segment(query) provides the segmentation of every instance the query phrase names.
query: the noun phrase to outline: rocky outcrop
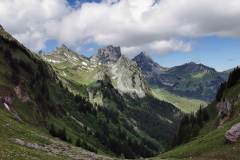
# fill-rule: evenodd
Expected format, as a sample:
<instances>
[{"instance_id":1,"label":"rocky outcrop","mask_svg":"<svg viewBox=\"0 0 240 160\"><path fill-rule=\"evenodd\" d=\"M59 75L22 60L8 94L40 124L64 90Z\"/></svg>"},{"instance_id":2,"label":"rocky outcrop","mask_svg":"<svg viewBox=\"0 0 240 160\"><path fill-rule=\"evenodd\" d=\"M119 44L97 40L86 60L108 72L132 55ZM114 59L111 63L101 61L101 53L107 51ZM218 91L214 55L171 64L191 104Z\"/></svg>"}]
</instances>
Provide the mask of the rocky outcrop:
<instances>
[{"instance_id":1,"label":"rocky outcrop","mask_svg":"<svg viewBox=\"0 0 240 160\"><path fill-rule=\"evenodd\" d=\"M222 125L225 121L229 119L231 114L232 108L232 104L229 102L231 101L225 100L222 101L217 104L218 114L218 115L220 122L219 120L219 125Z\"/></svg>"},{"instance_id":2,"label":"rocky outcrop","mask_svg":"<svg viewBox=\"0 0 240 160\"><path fill-rule=\"evenodd\" d=\"M225 133L225 138L227 142L231 143L235 143L239 140L240 136L240 123L238 123L234 125Z\"/></svg>"},{"instance_id":3,"label":"rocky outcrop","mask_svg":"<svg viewBox=\"0 0 240 160\"><path fill-rule=\"evenodd\" d=\"M2 96L4 97L0 97L0 102L4 104L4 103L10 105L12 104L13 100L10 96Z\"/></svg>"},{"instance_id":4,"label":"rocky outcrop","mask_svg":"<svg viewBox=\"0 0 240 160\"><path fill-rule=\"evenodd\" d=\"M228 100L224 100L220 102L217 104L217 107L219 115L228 116L229 117L231 113L232 106L230 102Z\"/></svg>"},{"instance_id":5,"label":"rocky outcrop","mask_svg":"<svg viewBox=\"0 0 240 160\"><path fill-rule=\"evenodd\" d=\"M21 85L19 85L14 88L15 93L20 100L22 100L22 102L26 102L31 100L30 99L27 93L23 88Z\"/></svg>"},{"instance_id":6,"label":"rocky outcrop","mask_svg":"<svg viewBox=\"0 0 240 160\"><path fill-rule=\"evenodd\" d=\"M12 106L11 108L12 103L13 105L13 97L9 96L3 96L1 97L0 95L0 102L5 108L8 112L12 113L12 114L16 119L17 120L20 122L23 122L23 120L22 120Z\"/></svg>"},{"instance_id":7,"label":"rocky outcrop","mask_svg":"<svg viewBox=\"0 0 240 160\"><path fill-rule=\"evenodd\" d=\"M145 95L148 91L149 90L147 86L143 76L141 72L138 68L136 63L130 60L124 56L120 56L122 57L116 62L118 63L114 64L111 71L115 78L116 82L116 88L122 92L127 93L129 93L133 95L135 94L139 97L144 97Z\"/></svg>"},{"instance_id":8,"label":"rocky outcrop","mask_svg":"<svg viewBox=\"0 0 240 160\"><path fill-rule=\"evenodd\" d=\"M98 50L98 53L91 58L91 61L101 65L101 66L95 77L96 77L97 80L106 80L105 76L107 75L109 77L108 81L111 81L115 88L122 93L126 93L131 95L132 96L144 97L148 91L148 88L142 73L135 62L122 55L120 47L115 47L110 45L104 48Z\"/></svg>"},{"instance_id":9,"label":"rocky outcrop","mask_svg":"<svg viewBox=\"0 0 240 160\"><path fill-rule=\"evenodd\" d=\"M94 104L96 104L100 106L101 106L105 105L103 103L103 97L104 99L102 92L99 90L88 89L89 101Z\"/></svg>"},{"instance_id":10,"label":"rocky outcrop","mask_svg":"<svg viewBox=\"0 0 240 160\"><path fill-rule=\"evenodd\" d=\"M2 96L4 97L0 97L0 103L4 105L2 106L6 107L4 108L7 109L10 113L11 111L10 105L11 105L13 101L12 97L8 96Z\"/></svg>"},{"instance_id":11,"label":"rocky outcrop","mask_svg":"<svg viewBox=\"0 0 240 160\"><path fill-rule=\"evenodd\" d=\"M91 59L91 61L95 61L102 64L111 64L117 62L118 60L121 56L121 51L120 47L115 47L111 45L109 46L108 46L104 48L99 49L96 55L94 55Z\"/></svg>"}]
</instances>

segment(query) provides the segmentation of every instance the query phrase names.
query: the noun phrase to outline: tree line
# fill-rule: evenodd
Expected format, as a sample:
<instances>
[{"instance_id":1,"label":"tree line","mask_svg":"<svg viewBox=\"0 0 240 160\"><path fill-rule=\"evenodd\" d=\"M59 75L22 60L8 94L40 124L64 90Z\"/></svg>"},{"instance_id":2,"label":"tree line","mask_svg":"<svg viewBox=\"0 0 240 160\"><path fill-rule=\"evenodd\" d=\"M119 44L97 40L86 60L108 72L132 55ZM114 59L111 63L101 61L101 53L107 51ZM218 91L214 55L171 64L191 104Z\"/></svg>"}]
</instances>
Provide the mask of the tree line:
<instances>
[{"instance_id":1,"label":"tree line","mask_svg":"<svg viewBox=\"0 0 240 160\"><path fill-rule=\"evenodd\" d=\"M201 105L199 109L196 113L186 114L184 115L180 123L180 126L177 134L173 142L173 146L175 146L188 142L193 138L199 135L199 132L200 130L207 121L208 123L209 117L209 115L207 109L202 107Z\"/></svg>"},{"instance_id":2,"label":"tree line","mask_svg":"<svg viewBox=\"0 0 240 160\"><path fill-rule=\"evenodd\" d=\"M224 82L220 85L216 95L216 101L220 101L222 99L224 91L226 90L224 89L230 88L235 85L235 84L239 82L240 78L240 68L238 67L236 67L230 74L228 80L225 82Z\"/></svg>"}]
</instances>

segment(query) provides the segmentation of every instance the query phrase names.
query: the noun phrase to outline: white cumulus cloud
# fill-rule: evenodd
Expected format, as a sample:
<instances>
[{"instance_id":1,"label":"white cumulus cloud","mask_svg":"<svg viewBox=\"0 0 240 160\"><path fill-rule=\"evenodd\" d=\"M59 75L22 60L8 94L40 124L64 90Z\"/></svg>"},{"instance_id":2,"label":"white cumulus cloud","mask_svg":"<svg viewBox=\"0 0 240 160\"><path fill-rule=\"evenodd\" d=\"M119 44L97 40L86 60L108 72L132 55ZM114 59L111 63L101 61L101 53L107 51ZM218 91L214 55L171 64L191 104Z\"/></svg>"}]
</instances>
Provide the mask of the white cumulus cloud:
<instances>
[{"instance_id":1,"label":"white cumulus cloud","mask_svg":"<svg viewBox=\"0 0 240 160\"><path fill-rule=\"evenodd\" d=\"M0 0L0 23L10 32L26 45L34 50L42 49L46 40L55 39L61 43L65 43L73 47L77 48L82 44L90 42L100 45L106 45L110 44L123 46L123 53L129 54L143 50L158 54L168 53L172 51L188 52L192 49L191 43L182 39L191 38L196 38L206 36L215 36L240 37L239 19L240 15L240 0L162 0L158 1L154 0L104 0L100 3L83 3L77 8L70 7L66 0Z\"/></svg>"}]
</instances>

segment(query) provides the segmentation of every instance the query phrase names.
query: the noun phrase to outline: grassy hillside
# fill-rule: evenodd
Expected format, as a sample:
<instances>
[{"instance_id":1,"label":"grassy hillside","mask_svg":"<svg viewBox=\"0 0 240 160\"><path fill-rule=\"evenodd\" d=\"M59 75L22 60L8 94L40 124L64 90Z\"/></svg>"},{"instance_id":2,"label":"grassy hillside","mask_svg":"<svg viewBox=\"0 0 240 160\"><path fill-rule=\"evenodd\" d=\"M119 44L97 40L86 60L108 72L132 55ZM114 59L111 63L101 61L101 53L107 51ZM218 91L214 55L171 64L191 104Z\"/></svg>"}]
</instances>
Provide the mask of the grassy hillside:
<instances>
[{"instance_id":1,"label":"grassy hillside","mask_svg":"<svg viewBox=\"0 0 240 160\"><path fill-rule=\"evenodd\" d=\"M172 105L158 100L149 95L141 99L136 99L129 95L121 94L112 86L111 82L103 80L89 82L88 91L93 93L93 97L97 96L101 94L104 105L91 104L86 97L87 91L86 84L78 84L80 78L73 74L74 68L69 67L72 71L68 73L70 78L66 78L59 68L59 73L51 66L46 63L37 55L27 49L2 29L0 32L0 104L2 111L0 115L6 121L6 125L13 123L14 128L19 128L19 132L23 132L23 136L10 130L0 146L0 151L7 156L10 148L5 149L5 146L12 145L16 146L16 157L26 145L30 150L25 152L28 160L32 156L43 160L46 153L50 152L55 157L61 149L60 160L62 155L68 158L74 158L79 155L88 160L91 155L96 159L101 156L84 151L83 148L101 155L106 154L110 156L132 158L148 157L155 155L160 151L164 151L171 146L171 142L175 134L181 112ZM31 134L35 129L39 136L43 135L47 137L38 141L39 137L35 133L29 137L25 136ZM71 89L81 92L80 94L68 91ZM46 152L40 155L38 150ZM12 142L12 136L16 139ZM7 118L9 113L12 117ZM5 135L2 131L0 136ZM67 88L69 82L71 87ZM27 126L25 131L23 126ZM11 110L7 111L8 106ZM71 56L70 59L75 59Z\"/></svg>"},{"instance_id":2,"label":"grassy hillside","mask_svg":"<svg viewBox=\"0 0 240 160\"><path fill-rule=\"evenodd\" d=\"M78 90L78 86L83 86L87 92L86 96L93 105L98 108L108 108L118 114L124 120L122 125L124 125L125 121L130 124L129 132L127 137L133 137L133 142L138 141L138 143L149 143L150 147L147 152L157 153L159 151L163 151L170 147L177 128L178 128L178 121L181 114L173 105L166 102L159 101L157 98L152 97L152 95L148 95L143 98L134 97L126 93L120 93L117 87L117 75L111 72L112 66L107 66L95 61L92 61L85 57L84 58L76 54L74 55L70 53L74 52L64 47L60 47L51 54L42 56L44 60L48 62L56 72L58 76L69 89L75 94L82 95L82 90ZM117 66L113 65L120 71L115 72L118 73L123 72L124 77L122 78L124 82L135 78L130 74L138 74L138 68L125 58L120 58L120 63L118 60ZM127 146L131 146L132 144L128 142ZM75 83L76 89L73 88ZM108 127L112 128L110 124ZM115 126L113 130L115 133ZM122 67L124 71L121 71Z\"/></svg>"},{"instance_id":3,"label":"grassy hillside","mask_svg":"<svg viewBox=\"0 0 240 160\"><path fill-rule=\"evenodd\" d=\"M58 138L54 138L49 135L47 130L43 128L35 127L27 123L21 123L17 121L13 115L6 111L2 105L0 105L0 128L1 126L0 135L0 159L8 160L19 159L30 160L34 159L39 160L66 160L74 158L91 159L89 158L104 159L112 159L110 158L94 154L83 149L59 140ZM32 107L30 106L24 106L27 107Z\"/></svg>"},{"instance_id":4,"label":"grassy hillside","mask_svg":"<svg viewBox=\"0 0 240 160\"><path fill-rule=\"evenodd\" d=\"M206 108L211 118L211 120L201 129L198 137L196 137L191 141L187 143L177 147L172 150L162 154L158 157L152 159L155 159L179 159L210 160L214 159L223 160L238 160L240 156L240 143L239 141L235 143L231 144L226 142L224 137L227 130L228 130L235 124L240 122L240 116L239 118L240 108L240 103L239 96L240 92L239 73L240 73L238 68L235 73L230 75L229 80L223 85L222 89L219 89L218 98L222 100L226 100L232 104L232 109L230 117L220 126L219 122L222 118L218 116L218 112L216 106L218 102L213 103Z\"/></svg>"},{"instance_id":5,"label":"grassy hillside","mask_svg":"<svg viewBox=\"0 0 240 160\"><path fill-rule=\"evenodd\" d=\"M1 135L4 139L0 151L4 155L8 156L8 152L11 152L11 150L4 147L13 145L12 152L15 152L14 148L15 144L11 141L13 137L23 140L30 141L32 137L23 137L26 135L31 134L33 128L40 130L33 135L34 140L30 143L37 143L37 134L41 135L43 129L43 135L47 135L50 137L49 132L50 126L54 125L59 132L64 129L69 142L67 145L74 146L78 138L82 141L81 147L100 153L100 154L104 152L113 155L112 151L106 147L97 139L95 135L89 133L89 128L96 128L96 124L91 123L95 121L96 117L94 109L91 104L87 102L84 98L78 98L71 94L62 84L58 79L51 67L44 62L37 56L33 54L7 33L3 30L0 30L0 101L1 110L0 115L3 119L6 126L13 123L13 125L6 134L4 134L5 130L1 130ZM47 155L38 153L38 151L30 151L25 154L25 156L31 157L31 152L42 159L47 159ZM16 149L16 155L26 148L21 146L26 144L20 144ZM6 113L7 109L3 108L6 102L11 110ZM64 142L57 141L56 145ZM8 103L3 99L9 99ZM17 131L11 129L13 128L19 129ZM35 148L32 145L28 148ZM86 138L89 142L84 142ZM53 152L53 157L57 154ZM25 133L22 137L21 133ZM87 112L90 114L85 114ZM60 150L60 148L55 150Z\"/></svg>"},{"instance_id":6,"label":"grassy hillside","mask_svg":"<svg viewBox=\"0 0 240 160\"><path fill-rule=\"evenodd\" d=\"M238 160L240 155L240 144L239 142L235 144L228 144L225 142L224 135L227 130L231 128L232 125L238 122L240 122L240 118L238 117L229 121L219 128L216 129L216 126L211 126L215 124L213 123L215 122L209 122L211 123L205 127L210 127L210 128L203 128L203 133L192 141L188 143L178 147L168 152L163 154L156 158L153 159L156 159L169 158L176 159L191 159L202 160L206 160L219 159L217 160L225 159ZM211 128L213 130L212 131L208 130ZM206 132L207 129L207 134Z\"/></svg>"},{"instance_id":7,"label":"grassy hillside","mask_svg":"<svg viewBox=\"0 0 240 160\"><path fill-rule=\"evenodd\" d=\"M151 87L152 92L154 96L160 100L162 100L168 102L172 104L182 111L186 113L196 112L199 109L200 105L205 106L208 104L205 101L192 98L188 97L179 96L168 91L164 89L162 89L158 87Z\"/></svg>"}]
</instances>

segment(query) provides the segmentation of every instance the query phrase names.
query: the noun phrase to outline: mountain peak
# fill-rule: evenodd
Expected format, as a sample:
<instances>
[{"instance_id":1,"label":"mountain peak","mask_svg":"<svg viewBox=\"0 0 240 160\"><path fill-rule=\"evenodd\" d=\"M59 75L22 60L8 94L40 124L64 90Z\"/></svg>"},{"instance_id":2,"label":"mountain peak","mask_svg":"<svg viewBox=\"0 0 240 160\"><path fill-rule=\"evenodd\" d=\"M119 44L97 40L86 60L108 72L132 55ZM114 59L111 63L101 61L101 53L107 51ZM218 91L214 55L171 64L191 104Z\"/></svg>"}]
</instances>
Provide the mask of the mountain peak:
<instances>
[{"instance_id":1,"label":"mountain peak","mask_svg":"<svg viewBox=\"0 0 240 160\"><path fill-rule=\"evenodd\" d=\"M121 50L119 46L115 46L109 45L109 46L102 48L98 50L97 54L92 57L92 60L94 60L104 64L112 63L117 61L121 56Z\"/></svg>"},{"instance_id":2,"label":"mountain peak","mask_svg":"<svg viewBox=\"0 0 240 160\"><path fill-rule=\"evenodd\" d=\"M161 66L157 63L153 61L151 57L146 52L142 52L135 57L133 59L145 74L147 74L147 75L154 72L155 73L161 73L168 69L166 68Z\"/></svg>"},{"instance_id":3,"label":"mountain peak","mask_svg":"<svg viewBox=\"0 0 240 160\"><path fill-rule=\"evenodd\" d=\"M68 51L72 51L64 44L60 45L62 46L56 48L56 50Z\"/></svg>"},{"instance_id":4,"label":"mountain peak","mask_svg":"<svg viewBox=\"0 0 240 160\"><path fill-rule=\"evenodd\" d=\"M56 48L56 49L53 53L53 54L64 57L67 59L73 61L71 60L76 61L80 59L78 58L82 57L77 53L68 48L65 44L60 45L62 46Z\"/></svg>"},{"instance_id":5,"label":"mountain peak","mask_svg":"<svg viewBox=\"0 0 240 160\"><path fill-rule=\"evenodd\" d=\"M150 54L148 54L145 52L141 52L141 53L137 55L137 56L132 59L137 62L137 61L139 62L142 61L140 62L150 63L154 63L152 59L149 55Z\"/></svg>"},{"instance_id":6,"label":"mountain peak","mask_svg":"<svg viewBox=\"0 0 240 160\"><path fill-rule=\"evenodd\" d=\"M150 58L150 56L145 52L144 51L140 52L141 53L137 56L141 56Z\"/></svg>"},{"instance_id":7,"label":"mountain peak","mask_svg":"<svg viewBox=\"0 0 240 160\"><path fill-rule=\"evenodd\" d=\"M181 70L181 73L187 74L192 73L204 72L209 73L217 73L217 71L215 69L208 66L204 65L200 63L199 64L194 62L188 62L190 63L186 63L182 65L171 68L169 71L175 73L179 73Z\"/></svg>"},{"instance_id":8,"label":"mountain peak","mask_svg":"<svg viewBox=\"0 0 240 160\"><path fill-rule=\"evenodd\" d=\"M192 61L185 64L194 65L198 65L198 64Z\"/></svg>"}]
</instances>

